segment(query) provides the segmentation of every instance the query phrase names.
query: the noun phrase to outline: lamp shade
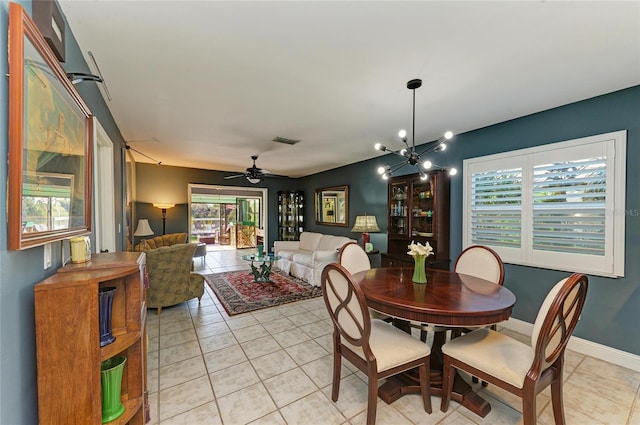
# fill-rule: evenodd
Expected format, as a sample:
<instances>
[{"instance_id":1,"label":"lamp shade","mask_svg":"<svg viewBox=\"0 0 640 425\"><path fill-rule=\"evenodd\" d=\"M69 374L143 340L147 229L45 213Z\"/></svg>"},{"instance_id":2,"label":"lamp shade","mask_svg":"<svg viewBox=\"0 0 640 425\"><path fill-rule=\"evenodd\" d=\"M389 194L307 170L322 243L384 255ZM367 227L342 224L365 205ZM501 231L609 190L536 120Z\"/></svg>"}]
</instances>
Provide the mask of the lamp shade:
<instances>
[{"instance_id":1,"label":"lamp shade","mask_svg":"<svg viewBox=\"0 0 640 425\"><path fill-rule=\"evenodd\" d=\"M356 216L355 224L351 230L351 232L369 233L370 232L381 232L379 227L375 216L363 215L365 216Z\"/></svg>"},{"instance_id":2,"label":"lamp shade","mask_svg":"<svg viewBox=\"0 0 640 425\"><path fill-rule=\"evenodd\" d=\"M164 209L169 209L174 207L176 205L172 203L153 203L153 206L157 208Z\"/></svg>"},{"instance_id":3,"label":"lamp shade","mask_svg":"<svg viewBox=\"0 0 640 425\"><path fill-rule=\"evenodd\" d=\"M134 233L134 236L149 236L154 234L154 233L149 224L148 219L139 219L137 227Z\"/></svg>"}]
</instances>

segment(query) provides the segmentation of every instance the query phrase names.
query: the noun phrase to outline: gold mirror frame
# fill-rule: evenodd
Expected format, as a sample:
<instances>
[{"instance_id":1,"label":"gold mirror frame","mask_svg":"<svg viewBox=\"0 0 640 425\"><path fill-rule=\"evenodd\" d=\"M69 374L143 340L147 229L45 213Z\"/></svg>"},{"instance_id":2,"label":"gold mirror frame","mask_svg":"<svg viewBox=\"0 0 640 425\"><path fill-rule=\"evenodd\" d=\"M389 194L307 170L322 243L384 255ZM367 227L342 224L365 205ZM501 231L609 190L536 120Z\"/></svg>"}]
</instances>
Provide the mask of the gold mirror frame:
<instances>
[{"instance_id":1,"label":"gold mirror frame","mask_svg":"<svg viewBox=\"0 0 640 425\"><path fill-rule=\"evenodd\" d=\"M347 185L343 186L339 186L316 189L315 194L315 223L324 225L348 227L349 223L349 212L348 208L349 198L349 190Z\"/></svg>"},{"instance_id":2,"label":"gold mirror frame","mask_svg":"<svg viewBox=\"0 0 640 425\"><path fill-rule=\"evenodd\" d=\"M9 3L9 131L7 209L7 245L9 250L19 250L41 245L91 232L91 179L92 127L91 112L67 77L54 54L23 7L15 3ZM60 180L66 181L61 187Z\"/></svg>"}]
</instances>

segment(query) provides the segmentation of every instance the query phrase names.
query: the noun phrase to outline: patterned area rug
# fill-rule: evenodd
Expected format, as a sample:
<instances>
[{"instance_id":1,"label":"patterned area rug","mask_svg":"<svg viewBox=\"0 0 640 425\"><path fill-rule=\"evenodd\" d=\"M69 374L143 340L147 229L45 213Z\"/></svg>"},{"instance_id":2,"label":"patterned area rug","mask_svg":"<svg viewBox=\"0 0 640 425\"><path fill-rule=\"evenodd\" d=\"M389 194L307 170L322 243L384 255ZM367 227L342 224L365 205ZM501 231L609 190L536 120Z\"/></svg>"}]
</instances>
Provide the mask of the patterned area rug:
<instances>
[{"instance_id":1,"label":"patterned area rug","mask_svg":"<svg viewBox=\"0 0 640 425\"><path fill-rule=\"evenodd\" d=\"M284 274L280 272L272 272L269 283L257 283L249 270L202 275L213 290L230 316L252 311L319 296L322 294L321 288L312 286L301 280Z\"/></svg>"}]
</instances>

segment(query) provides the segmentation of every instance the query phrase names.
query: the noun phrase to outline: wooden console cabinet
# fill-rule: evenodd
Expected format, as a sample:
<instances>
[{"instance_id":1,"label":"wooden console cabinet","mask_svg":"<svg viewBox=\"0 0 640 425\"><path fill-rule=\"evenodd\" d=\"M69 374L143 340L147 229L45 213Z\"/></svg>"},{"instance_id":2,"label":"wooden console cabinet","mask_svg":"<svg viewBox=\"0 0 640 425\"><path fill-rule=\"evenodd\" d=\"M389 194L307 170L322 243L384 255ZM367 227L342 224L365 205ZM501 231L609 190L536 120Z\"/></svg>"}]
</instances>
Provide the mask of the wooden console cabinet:
<instances>
[{"instance_id":1,"label":"wooden console cabinet","mask_svg":"<svg viewBox=\"0 0 640 425\"><path fill-rule=\"evenodd\" d=\"M428 267L438 268L448 270L450 265L449 252L450 181L446 170L438 170L427 173L427 180L422 180L418 174L396 177L389 180L388 185L388 252L381 255L381 267L414 267L414 259L407 253L409 244L413 241L424 244L428 241L435 253L426 259Z\"/></svg>"},{"instance_id":2,"label":"wooden console cabinet","mask_svg":"<svg viewBox=\"0 0 640 425\"><path fill-rule=\"evenodd\" d=\"M56 274L34 286L37 357L38 409L40 424L70 424L99 425L102 421L100 362L119 354L127 358L122 377L121 397L126 409L123 415L108 424L144 425L148 406L146 383L146 310L144 281L145 269L145 254L138 252L95 253L89 262L78 264L70 264L59 269ZM115 287L112 311L112 334L117 338L110 344L100 348L99 309L98 292L101 287Z\"/></svg>"}]
</instances>

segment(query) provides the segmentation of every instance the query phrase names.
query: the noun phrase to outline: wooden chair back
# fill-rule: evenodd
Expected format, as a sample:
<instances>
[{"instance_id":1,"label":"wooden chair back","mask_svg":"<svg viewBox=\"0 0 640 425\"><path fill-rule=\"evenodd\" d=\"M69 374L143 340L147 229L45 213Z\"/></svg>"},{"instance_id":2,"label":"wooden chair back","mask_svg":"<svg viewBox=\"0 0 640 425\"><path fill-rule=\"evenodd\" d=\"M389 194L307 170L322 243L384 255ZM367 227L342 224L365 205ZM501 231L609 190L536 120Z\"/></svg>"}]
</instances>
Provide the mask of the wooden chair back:
<instances>
[{"instance_id":1,"label":"wooden chair back","mask_svg":"<svg viewBox=\"0 0 640 425\"><path fill-rule=\"evenodd\" d=\"M340 249L338 262L350 273L354 274L371 268L369 257L363 248L355 242L349 242Z\"/></svg>"},{"instance_id":2,"label":"wooden chair back","mask_svg":"<svg viewBox=\"0 0 640 425\"><path fill-rule=\"evenodd\" d=\"M335 328L344 339L354 346L362 346L365 352L369 351L368 342L371 331L371 320L365 297L360 287L354 284L349 273L346 268L336 263L332 263L324 268L322 280L322 289L324 301Z\"/></svg>"},{"instance_id":3,"label":"wooden chair back","mask_svg":"<svg viewBox=\"0 0 640 425\"><path fill-rule=\"evenodd\" d=\"M454 266L454 271L458 273L467 274L488 280L497 284L502 285L504 281L504 268L503 263L499 255L491 248L481 245L474 245L465 249L458 257Z\"/></svg>"},{"instance_id":4,"label":"wooden chair back","mask_svg":"<svg viewBox=\"0 0 640 425\"><path fill-rule=\"evenodd\" d=\"M584 274L574 273L569 277L558 282L547 295L540 309L534 325L531 340L531 344L535 351L534 361L529 373L538 374L550 367L562 356L571 335L579 319L586 298L588 279Z\"/></svg>"}]
</instances>

